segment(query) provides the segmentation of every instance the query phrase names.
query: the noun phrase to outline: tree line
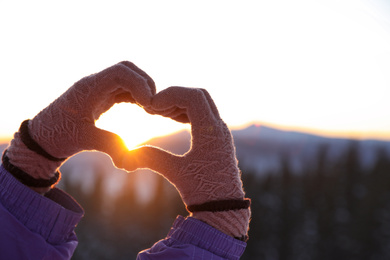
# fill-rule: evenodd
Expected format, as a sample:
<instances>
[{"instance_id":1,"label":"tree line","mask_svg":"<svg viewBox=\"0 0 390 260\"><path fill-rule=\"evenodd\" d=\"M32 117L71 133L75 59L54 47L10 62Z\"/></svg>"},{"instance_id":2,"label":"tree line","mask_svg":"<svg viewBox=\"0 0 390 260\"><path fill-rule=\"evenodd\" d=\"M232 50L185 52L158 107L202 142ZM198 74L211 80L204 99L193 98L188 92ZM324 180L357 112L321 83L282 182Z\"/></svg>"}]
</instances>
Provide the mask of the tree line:
<instances>
[{"instance_id":1,"label":"tree line","mask_svg":"<svg viewBox=\"0 0 390 260\"><path fill-rule=\"evenodd\" d=\"M241 168L245 191L252 200L252 215L247 248L242 259L288 260L323 259L370 259L375 260L390 259L390 158L386 150L378 147L375 163L371 167L363 168L359 158L359 147L357 142L352 142L348 149L336 160L329 160L328 146L324 145L317 150L316 159L305 162L305 167L299 174L292 171L290 159L286 154L280 153L280 170L260 174L251 169ZM67 180L65 171L61 186L76 198L86 211L85 217L76 229L79 240L79 245L72 259L134 259L140 250L148 248L161 239L165 237L177 215L188 215L178 193L166 180L159 176L153 197L146 202L139 202L134 187L136 183L134 174L127 174L123 188L110 201L106 200L104 190L104 175L97 166L95 184L92 191L86 192L78 185Z\"/></svg>"}]
</instances>

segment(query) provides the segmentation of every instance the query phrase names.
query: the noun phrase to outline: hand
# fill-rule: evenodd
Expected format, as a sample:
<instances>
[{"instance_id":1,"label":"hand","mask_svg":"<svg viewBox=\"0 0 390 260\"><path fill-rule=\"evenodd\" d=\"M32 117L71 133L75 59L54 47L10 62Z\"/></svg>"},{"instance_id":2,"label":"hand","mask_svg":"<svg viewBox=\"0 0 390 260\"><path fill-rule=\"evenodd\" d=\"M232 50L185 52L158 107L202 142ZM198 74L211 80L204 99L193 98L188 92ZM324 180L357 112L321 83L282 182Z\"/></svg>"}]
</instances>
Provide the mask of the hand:
<instances>
[{"instance_id":1,"label":"hand","mask_svg":"<svg viewBox=\"0 0 390 260\"><path fill-rule=\"evenodd\" d=\"M172 87L162 91L153 97L152 104L152 110L156 113L183 123L191 122L192 142L191 149L182 156L175 155L161 149L153 147L143 147L127 152L122 165L125 169L130 171L140 168L149 168L163 175L176 187L189 211L194 211L193 216L219 229L229 235L236 237L245 236L248 228L250 213L248 201L244 200L244 193L232 137L228 128L221 118L212 99L206 90L177 87Z\"/></svg>"},{"instance_id":2,"label":"hand","mask_svg":"<svg viewBox=\"0 0 390 260\"><path fill-rule=\"evenodd\" d=\"M115 134L96 128L95 122L99 117L116 103L125 102L131 102L146 107L150 106L151 98L156 92L153 80L144 72L128 61L119 63L100 72L86 77L77 82L55 101L42 111L30 122L29 126L30 134L37 143L41 145L43 149L53 156L59 158L65 158L84 150L97 150L106 152L115 157L118 153L118 149L123 149L123 142L120 137Z\"/></svg>"},{"instance_id":3,"label":"hand","mask_svg":"<svg viewBox=\"0 0 390 260\"><path fill-rule=\"evenodd\" d=\"M77 82L57 99L32 119L22 124L20 131L16 133L3 158L9 166L8 170L17 178L29 187L37 187L40 193L46 191L51 187L46 187L47 183L52 183L46 181L55 177L55 173L63 162L70 156L84 150L98 150L110 154L113 159L119 160L126 149L121 138L115 134L95 127L95 120L116 103L123 102L130 102L135 103L146 108L150 106L152 96L156 93L154 81L147 74L130 62L124 61L97 73L86 77ZM26 140L26 136L30 138Z\"/></svg>"}]
</instances>

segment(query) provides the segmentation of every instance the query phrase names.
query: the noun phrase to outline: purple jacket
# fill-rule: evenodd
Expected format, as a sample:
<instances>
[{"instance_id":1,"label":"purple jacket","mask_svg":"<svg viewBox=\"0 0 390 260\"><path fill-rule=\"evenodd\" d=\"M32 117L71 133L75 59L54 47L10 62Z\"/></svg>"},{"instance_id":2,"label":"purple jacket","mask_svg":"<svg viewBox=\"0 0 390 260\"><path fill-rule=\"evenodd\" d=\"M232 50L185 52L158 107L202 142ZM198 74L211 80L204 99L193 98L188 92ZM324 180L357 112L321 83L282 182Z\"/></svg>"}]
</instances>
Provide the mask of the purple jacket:
<instances>
[{"instance_id":1,"label":"purple jacket","mask_svg":"<svg viewBox=\"0 0 390 260\"><path fill-rule=\"evenodd\" d=\"M1 259L11 259L15 260L22 259L70 259L78 243L74 230L84 213L80 205L70 196L59 189L54 188L43 197L19 182L0 165L0 251ZM170 231L165 239L158 242L152 247L139 253L137 260L194 259L239 259L246 247L246 243L233 238L196 219L190 217L186 218L179 216L175 221Z\"/></svg>"}]
</instances>

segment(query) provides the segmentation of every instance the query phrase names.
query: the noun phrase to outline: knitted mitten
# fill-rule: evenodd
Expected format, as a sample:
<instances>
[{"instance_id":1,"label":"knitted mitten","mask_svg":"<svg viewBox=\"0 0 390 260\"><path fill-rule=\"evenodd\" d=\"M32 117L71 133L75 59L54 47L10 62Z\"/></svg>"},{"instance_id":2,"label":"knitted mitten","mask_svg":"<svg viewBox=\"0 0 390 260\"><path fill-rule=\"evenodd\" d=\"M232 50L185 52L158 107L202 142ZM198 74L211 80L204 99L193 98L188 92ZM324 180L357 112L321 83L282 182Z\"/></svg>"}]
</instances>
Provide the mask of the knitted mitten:
<instances>
[{"instance_id":1,"label":"knitted mitten","mask_svg":"<svg viewBox=\"0 0 390 260\"><path fill-rule=\"evenodd\" d=\"M52 184L52 180L58 178L58 168L70 156L84 150L98 150L110 154L112 158L120 158L126 149L121 138L113 133L99 129L95 125L95 120L116 103L123 102L129 102L136 103L141 106L150 106L151 98L155 93L155 86L153 80L144 72L133 64L125 61L108 68L98 73L86 77L77 82L57 99L31 120L23 122L19 131L15 133L14 138L3 156L3 164L18 178L25 184L34 188L41 193L48 190Z\"/></svg>"},{"instance_id":2,"label":"knitted mitten","mask_svg":"<svg viewBox=\"0 0 390 260\"><path fill-rule=\"evenodd\" d=\"M244 239L247 235L251 212L249 207L250 201L245 198L239 169L232 137L228 128L222 120L214 103L207 91L200 89L172 87L162 91L153 97L152 108L156 113L184 123L190 122L192 127L192 142L191 149L181 157L155 147L146 146L127 152L122 165L125 169L130 171L140 168L149 168L163 175L177 188L188 210L194 218L201 220L233 237Z\"/></svg>"}]
</instances>

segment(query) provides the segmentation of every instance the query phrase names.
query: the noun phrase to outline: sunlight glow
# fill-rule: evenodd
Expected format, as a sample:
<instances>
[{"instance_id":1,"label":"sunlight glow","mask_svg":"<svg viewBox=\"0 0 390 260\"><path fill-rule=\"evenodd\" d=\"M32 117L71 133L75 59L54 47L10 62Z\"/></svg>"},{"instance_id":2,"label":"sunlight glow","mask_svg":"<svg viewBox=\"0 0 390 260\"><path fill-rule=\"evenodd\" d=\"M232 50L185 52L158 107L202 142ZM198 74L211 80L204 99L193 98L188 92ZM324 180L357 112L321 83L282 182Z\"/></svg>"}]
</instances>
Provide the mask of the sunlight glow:
<instances>
[{"instance_id":1,"label":"sunlight glow","mask_svg":"<svg viewBox=\"0 0 390 260\"><path fill-rule=\"evenodd\" d=\"M116 105L100 117L98 121L94 124L98 127L117 134L124 140L128 149L132 149L143 144L152 138L162 136L188 128L189 124L180 124L168 118L164 118L160 116L147 114L143 109L133 104L122 103Z\"/></svg>"}]
</instances>

